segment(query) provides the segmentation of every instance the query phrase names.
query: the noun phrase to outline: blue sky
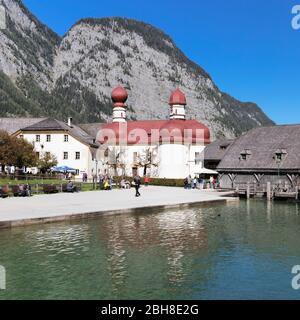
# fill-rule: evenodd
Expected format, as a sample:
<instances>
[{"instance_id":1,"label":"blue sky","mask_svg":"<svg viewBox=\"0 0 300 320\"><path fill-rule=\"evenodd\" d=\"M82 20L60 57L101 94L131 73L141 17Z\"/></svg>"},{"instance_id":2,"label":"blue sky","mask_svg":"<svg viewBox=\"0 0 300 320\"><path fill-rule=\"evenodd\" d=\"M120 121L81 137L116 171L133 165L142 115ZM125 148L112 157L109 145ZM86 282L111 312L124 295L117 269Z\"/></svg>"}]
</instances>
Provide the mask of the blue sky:
<instances>
[{"instance_id":1,"label":"blue sky","mask_svg":"<svg viewBox=\"0 0 300 320\"><path fill-rule=\"evenodd\" d=\"M183 1L173 0L154 0L148 1L132 0L23 0L28 8L42 21L62 36L79 18L118 16L132 18L150 23L166 32L186 54L191 59L204 68L211 76L220 89L243 101L252 101L258 103L267 114L278 124L289 123L300 123L300 30L295 30L290 26L293 16L291 12L294 5L300 4L300 0L271 0L267 1L255 0L187 0Z\"/></svg>"}]
</instances>

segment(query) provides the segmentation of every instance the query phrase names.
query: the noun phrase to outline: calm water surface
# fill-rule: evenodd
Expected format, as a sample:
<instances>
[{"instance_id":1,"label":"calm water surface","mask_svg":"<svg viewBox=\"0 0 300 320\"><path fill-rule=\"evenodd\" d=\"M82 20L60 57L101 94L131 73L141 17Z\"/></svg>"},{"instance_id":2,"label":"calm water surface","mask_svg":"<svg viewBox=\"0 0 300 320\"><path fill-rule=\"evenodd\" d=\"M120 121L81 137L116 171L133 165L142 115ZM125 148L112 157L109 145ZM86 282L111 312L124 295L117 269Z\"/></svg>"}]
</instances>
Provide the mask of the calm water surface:
<instances>
[{"instance_id":1,"label":"calm water surface","mask_svg":"<svg viewBox=\"0 0 300 320\"><path fill-rule=\"evenodd\" d=\"M87 221L34 226L0 231L0 265L5 266L7 274L7 290L0 292L0 299L173 299L275 299L300 299L300 291L293 290L291 286L292 275L291 270L293 265L300 264L300 213L298 204L276 203L269 204L264 201L242 201L238 204L220 205L209 207L160 212L150 214L107 216Z\"/></svg>"}]
</instances>

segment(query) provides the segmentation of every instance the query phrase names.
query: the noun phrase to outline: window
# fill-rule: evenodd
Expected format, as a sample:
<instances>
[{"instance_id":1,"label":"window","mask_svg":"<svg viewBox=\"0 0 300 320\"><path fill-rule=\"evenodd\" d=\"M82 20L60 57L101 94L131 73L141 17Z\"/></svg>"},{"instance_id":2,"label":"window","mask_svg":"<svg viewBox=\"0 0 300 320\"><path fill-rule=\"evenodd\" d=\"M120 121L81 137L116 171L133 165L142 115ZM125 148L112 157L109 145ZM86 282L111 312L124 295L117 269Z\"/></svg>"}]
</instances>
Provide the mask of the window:
<instances>
[{"instance_id":1,"label":"window","mask_svg":"<svg viewBox=\"0 0 300 320\"><path fill-rule=\"evenodd\" d=\"M46 142L51 142L51 135L46 135Z\"/></svg>"},{"instance_id":2,"label":"window","mask_svg":"<svg viewBox=\"0 0 300 320\"><path fill-rule=\"evenodd\" d=\"M195 165L197 165L201 164L200 157L200 152L195 152Z\"/></svg>"},{"instance_id":3,"label":"window","mask_svg":"<svg viewBox=\"0 0 300 320\"><path fill-rule=\"evenodd\" d=\"M79 169L76 169L76 175L78 176L80 172Z\"/></svg>"},{"instance_id":4,"label":"window","mask_svg":"<svg viewBox=\"0 0 300 320\"><path fill-rule=\"evenodd\" d=\"M139 153L135 152L133 154L133 162L136 163L138 159L138 154Z\"/></svg>"},{"instance_id":5,"label":"window","mask_svg":"<svg viewBox=\"0 0 300 320\"><path fill-rule=\"evenodd\" d=\"M68 135L64 135L64 142L68 142L69 140L68 139Z\"/></svg>"},{"instance_id":6,"label":"window","mask_svg":"<svg viewBox=\"0 0 300 320\"><path fill-rule=\"evenodd\" d=\"M63 158L64 160L68 160L68 152L64 152L63 154Z\"/></svg>"},{"instance_id":7,"label":"window","mask_svg":"<svg viewBox=\"0 0 300 320\"><path fill-rule=\"evenodd\" d=\"M75 159L78 160L80 159L80 152L76 152L75 155Z\"/></svg>"},{"instance_id":8,"label":"window","mask_svg":"<svg viewBox=\"0 0 300 320\"><path fill-rule=\"evenodd\" d=\"M240 154L240 160L247 160L252 154L252 152L248 149L243 150Z\"/></svg>"},{"instance_id":9,"label":"window","mask_svg":"<svg viewBox=\"0 0 300 320\"><path fill-rule=\"evenodd\" d=\"M278 149L277 151L276 149L275 156L273 158L277 161L275 162L279 162L278 163L284 160L286 155L287 155L287 150L285 149Z\"/></svg>"},{"instance_id":10,"label":"window","mask_svg":"<svg viewBox=\"0 0 300 320\"><path fill-rule=\"evenodd\" d=\"M38 152L36 152L36 156L39 160L40 157L40 153Z\"/></svg>"},{"instance_id":11,"label":"window","mask_svg":"<svg viewBox=\"0 0 300 320\"><path fill-rule=\"evenodd\" d=\"M40 142L40 135L36 135L36 142Z\"/></svg>"},{"instance_id":12,"label":"window","mask_svg":"<svg viewBox=\"0 0 300 320\"><path fill-rule=\"evenodd\" d=\"M247 154L241 154L241 160L247 160Z\"/></svg>"}]
</instances>

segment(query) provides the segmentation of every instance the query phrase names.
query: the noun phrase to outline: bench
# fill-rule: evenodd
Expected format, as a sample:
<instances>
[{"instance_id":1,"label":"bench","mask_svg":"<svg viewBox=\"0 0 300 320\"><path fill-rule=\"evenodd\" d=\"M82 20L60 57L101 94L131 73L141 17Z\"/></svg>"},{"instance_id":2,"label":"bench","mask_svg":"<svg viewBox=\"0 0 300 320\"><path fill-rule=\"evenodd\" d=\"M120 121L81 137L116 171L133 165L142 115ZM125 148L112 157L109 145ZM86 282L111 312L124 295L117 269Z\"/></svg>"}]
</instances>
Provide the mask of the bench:
<instances>
[{"instance_id":1,"label":"bench","mask_svg":"<svg viewBox=\"0 0 300 320\"><path fill-rule=\"evenodd\" d=\"M43 185L43 192L46 194L58 193L59 191L59 189L54 185Z\"/></svg>"},{"instance_id":2,"label":"bench","mask_svg":"<svg viewBox=\"0 0 300 320\"><path fill-rule=\"evenodd\" d=\"M12 185L12 192L15 197L19 196L20 194L19 190L19 186L18 185L14 185L13 187Z\"/></svg>"},{"instance_id":3,"label":"bench","mask_svg":"<svg viewBox=\"0 0 300 320\"><path fill-rule=\"evenodd\" d=\"M67 185L68 184L63 184L62 187L62 192L69 192L71 193L81 191L81 185L74 184L73 187L74 185L74 189L72 190L68 190Z\"/></svg>"},{"instance_id":4,"label":"bench","mask_svg":"<svg viewBox=\"0 0 300 320\"><path fill-rule=\"evenodd\" d=\"M7 186L2 186L4 187L0 187L0 197L3 198L7 198L9 195L9 187Z\"/></svg>"}]
</instances>

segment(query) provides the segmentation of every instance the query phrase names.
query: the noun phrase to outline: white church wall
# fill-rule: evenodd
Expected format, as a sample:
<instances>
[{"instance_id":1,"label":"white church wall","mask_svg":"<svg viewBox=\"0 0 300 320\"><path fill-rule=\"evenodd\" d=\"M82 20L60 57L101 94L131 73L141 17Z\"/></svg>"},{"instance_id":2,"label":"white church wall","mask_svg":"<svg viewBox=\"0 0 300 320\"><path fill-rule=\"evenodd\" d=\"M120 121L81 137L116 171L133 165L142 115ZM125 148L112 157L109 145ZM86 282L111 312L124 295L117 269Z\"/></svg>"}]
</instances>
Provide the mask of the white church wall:
<instances>
[{"instance_id":1,"label":"white church wall","mask_svg":"<svg viewBox=\"0 0 300 320\"><path fill-rule=\"evenodd\" d=\"M188 146L179 144L164 144L159 146L159 161L158 174L160 178L169 178L180 179L184 178L189 174L188 159L189 157Z\"/></svg>"}]
</instances>

